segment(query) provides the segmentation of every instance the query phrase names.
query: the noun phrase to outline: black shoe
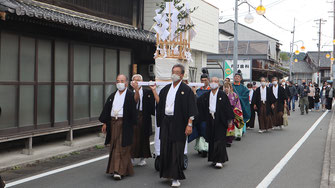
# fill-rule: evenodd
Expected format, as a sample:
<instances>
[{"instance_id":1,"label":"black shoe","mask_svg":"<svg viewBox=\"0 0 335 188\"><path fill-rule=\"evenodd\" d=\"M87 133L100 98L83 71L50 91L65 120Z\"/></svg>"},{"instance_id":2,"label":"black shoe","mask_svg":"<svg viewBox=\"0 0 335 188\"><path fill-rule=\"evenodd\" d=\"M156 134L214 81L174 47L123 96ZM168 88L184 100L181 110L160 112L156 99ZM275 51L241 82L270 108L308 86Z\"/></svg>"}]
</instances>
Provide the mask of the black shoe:
<instances>
[{"instance_id":1,"label":"black shoe","mask_svg":"<svg viewBox=\"0 0 335 188\"><path fill-rule=\"evenodd\" d=\"M158 171L160 171L160 156L156 156L154 166L155 166L155 170Z\"/></svg>"},{"instance_id":2,"label":"black shoe","mask_svg":"<svg viewBox=\"0 0 335 188\"><path fill-rule=\"evenodd\" d=\"M183 170L186 170L188 166L188 159L187 155L184 154L184 161Z\"/></svg>"},{"instance_id":3,"label":"black shoe","mask_svg":"<svg viewBox=\"0 0 335 188\"><path fill-rule=\"evenodd\" d=\"M4 188L5 186L5 182L1 176L0 177L0 188Z\"/></svg>"},{"instance_id":4,"label":"black shoe","mask_svg":"<svg viewBox=\"0 0 335 188\"><path fill-rule=\"evenodd\" d=\"M301 111L301 115L304 115L303 111L302 113Z\"/></svg>"},{"instance_id":5,"label":"black shoe","mask_svg":"<svg viewBox=\"0 0 335 188\"><path fill-rule=\"evenodd\" d=\"M226 143L226 147L231 147L231 144L230 143Z\"/></svg>"},{"instance_id":6,"label":"black shoe","mask_svg":"<svg viewBox=\"0 0 335 188\"><path fill-rule=\"evenodd\" d=\"M207 151L202 151L202 153L201 157L206 158L207 156Z\"/></svg>"},{"instance_id":7,"label":"black shoe","mask_svg":"<svg viewBox=\"0 0 335 188\"><path fill-rule=\"evenodd\" d=\"M238 137L234 140L239 141L241 141L241 139L242 138Z\"/></svg>"}]
</instances>

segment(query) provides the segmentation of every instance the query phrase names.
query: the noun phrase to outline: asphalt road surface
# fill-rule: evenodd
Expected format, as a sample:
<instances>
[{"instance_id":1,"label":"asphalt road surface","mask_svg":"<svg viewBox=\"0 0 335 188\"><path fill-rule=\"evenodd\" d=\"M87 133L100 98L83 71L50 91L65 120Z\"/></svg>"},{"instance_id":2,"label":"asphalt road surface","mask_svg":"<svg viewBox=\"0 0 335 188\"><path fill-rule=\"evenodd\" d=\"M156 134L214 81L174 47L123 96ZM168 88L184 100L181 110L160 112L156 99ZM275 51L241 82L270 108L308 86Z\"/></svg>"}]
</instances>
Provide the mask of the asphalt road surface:
<instances>
[{"instance_id":1,"label":"asphalt road surface","mask_svg":"<svg viewBox=\"0 0 335 188\"><path fill-rule=\"evenodd\" d=\"M248 130L247 134L239 142L235 141L230 149L228 148L229 161L224 164L224 168L220 169L214 169L206 159L199 157L193 149L194 143L189 144L188 148L189 166L185 172L187 180L181 181L181 187L190 188L221 188L225 187L234 188L245 188L256 187L299 140L317 120L324 113L320 112L311 112L307 115L301 116L299 110L292 113L289 119L289 126L281 130L274 130L268 133L258 134L258 129ZM127 177L120 181L116 181L112 179L111 175L105 174L107 159L103 159L96 162L81 166L14 186L18 188L80 188L90 188L94 187L99 188L109 188L113 187L120 188L139 188L146 187L150 188L169 187L171 183L169 181L159 178L159 174L154 169L154 159L147 160L148 165L144 167L135 167L135 176ZM328 113L323 119L310 136L297 151L271 183L269 187L277 188L281 187L290 188L288 187L316 188L320 186L320 182L322 170L322 164L326 139L331 113Z\"/></svg>"}]
</instances>

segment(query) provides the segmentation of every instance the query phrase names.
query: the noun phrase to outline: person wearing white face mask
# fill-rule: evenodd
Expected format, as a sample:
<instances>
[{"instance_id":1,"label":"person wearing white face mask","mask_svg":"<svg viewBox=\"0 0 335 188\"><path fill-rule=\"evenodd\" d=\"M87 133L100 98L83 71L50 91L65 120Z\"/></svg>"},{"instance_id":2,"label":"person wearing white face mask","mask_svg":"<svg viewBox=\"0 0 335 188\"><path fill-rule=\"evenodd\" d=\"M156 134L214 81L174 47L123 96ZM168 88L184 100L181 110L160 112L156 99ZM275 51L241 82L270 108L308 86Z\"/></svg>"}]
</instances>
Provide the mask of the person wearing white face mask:
<instances>
[{"instance_id":1,"label":"person wearing white face mask","mask_svg":"<svg viewBox=\"0 0 335 188\"><path fill-rule=\"evenodd\" d=\"M207 136L206 140L209 144L208 161L213 163L216 168L222 168L224 162L228 161L228 157L226 149L226 136L228 127L232 127L232 121L234 118L234 114L228 98L226 94L222 90L218 89L219 85L219 80L217 77L213 77L210 84L211 92L206 93L201 96L198 101L202 106L199 110L199 118L203 121L207 121Z\"/></svg>"},{"instance_id":2,"label":"person wearing white face mask","mask_svg":"<svg viewBox=\"0 0 335 188\"><path fill-rule=\"evenodd\" d=\"M272 118L275 100L273 93L270 88L266 86L266 79L263 77L260 78L261 86L254 91L253 102L251 102L255 105L253 107L255 111L257 111L259 126L259 133L262 133L271 129L272 127Z\"/></svg>"},{"instance_id":3,"label":"person wearing white face mask","mask_svg":"<svg viewBox=\"0 0 335 188\"><path fill-rule=\"evenodd\" d=\"M172 73L171 77L172 83L164 87L159 94L159 101L157 105L156 115L157 127L160 127L160 165L159 169L161 178L172 179L172 187L180 187L180 180L186 179L183 171L184 153L186 138L192 133L193 119L198 113L195 96L191 88L182 82L185 72L184 66L180 64L175 64L172 69Z\"/></svg>"},{"instance_id":4,"label":"person wearing white face mask","mask_svg":"<svg viewBox=\"0 0 335 188\"><path fill-rule=\"evenodd\" d=\"M155 114L155 101L153 92L149 89L138 86L138 82L143 81L143 77L139 74L135 74L132 78L132 84L131 84L134 89L135 94L134 98L137 104L136 106L137 112L137 122L134 127L134 133L131 156L132 154L132 161L133 165L143 166L147 165L146 164L145 158L151 158L150 143L150 136L152 132L152 120L151 116ZM140 161L138 163L134 163L136 158L140 158Z\"/></svg>"},{"instance_id":5,"label":"person wearing white face mask","mask_svg":"<svg viewBox=\"0 0 335 188\"><path fill-rule=\"evenodd\" d=\"M272 118L274 129L277 128L281 129L283 124L284 124L283 120L284 108L286 108L287 102L286 104L287 98L287 96L285 90L282 86L278 85L278 79L277 77L273 77L272 80L272 84L274 84L270 87L272 92L275 97L274 109L274 113L272 117Z\"/></svg>"},{"instance_id":6,"label":"person wearing white face mask","mask_svg":"<svg viewBox=\"0 0 335 188\"><path fill-rule=\"evenodd\" d=\"M110 152L107 169L107 174L112 174L115 180L121 180L123 176L131 175L134 173L133 168L131 161L131 146L133 142L133 125L136 124L136 103L134 99L134 93L127 89L128 85L128 80L126 76L122 74L117 76L117 83L116 85L118 90L111 94L107 100L105 104L102 112L98 120L103 123L102 130L106 135L105 145L110 144Z\"/></svg>"},{"instance_id":7,"label":"person wearing white face mask","mask_svg":"<svg viewBox=\"0 0 335 188\"><path fill-rule=\"evenodd\" d=\"M309 82L309 86L310 92L307 94L309 103L308 107L309 111L312 111L314 107L315 99L315 88L312 82Z\"/></svg>"},{"instance_id":8,"label":"person wearing white face mask","mask_svg":"<svg viewBox=\"0 0 335 188\"><path fill-rule=\"evenodd\" d=\"M255 116L255 111L253 107L255 105L252 102L252 100L254 93L256 89L253 88L254 84L253 86L254 83L249 83L248 82L247 87L249 91L249 100L251 112L251 116L250 120L247 124L247 129L252 129L254 128ZM256 86L256 83L255 84Z\"/></svg>"},{"instance_id":9,"label":"person wearing white face mask","mask_svg":"<svg viewBox=\"0 0 335 188\"><path fill-rule=\"evenodd\" d=\"M239 97L234 91L231 83L229 82L225 82L224 85L224 90L228 98L233 110L235 117L233 120L233 125L232 127L228 127L227 132L227 147L230 147L232 142L234 138L241 140L242 134L242 127L244 126L242 109Z\"/></svg>"},{"instance_id":10,"label":"person wearing white face mask","mask_svg":"<svg viewBox=\"0 0 335 188\"><path fill-rule=\"evenodd\" d=\"M194 148L198 153L200 155L204 158L208 157L207 156L208 150L208 144L205 140L206 130L206 122L204 121L200 121L202 122L198 122L193 128L193 131L191 135L188 137L188 141L189 143L193 141L195 138L195 144ZM204 83L204 86L196 90L196 94L197 98L201 97L204 93L210 92L209 79L208 75L206 74L202 74L200 80L201 78L201 83Z\"/></svg>"}]
</instances>

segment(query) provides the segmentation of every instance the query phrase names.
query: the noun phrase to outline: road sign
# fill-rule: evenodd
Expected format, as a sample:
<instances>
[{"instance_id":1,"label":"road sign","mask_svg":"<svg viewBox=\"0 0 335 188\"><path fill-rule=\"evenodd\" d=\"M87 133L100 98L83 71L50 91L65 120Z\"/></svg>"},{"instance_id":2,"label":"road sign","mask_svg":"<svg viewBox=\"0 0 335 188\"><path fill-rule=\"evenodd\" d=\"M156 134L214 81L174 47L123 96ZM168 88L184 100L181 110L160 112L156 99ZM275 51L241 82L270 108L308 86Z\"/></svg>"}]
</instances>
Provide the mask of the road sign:
<instances>
[{"instance_id":1,"label":"road sign","mask_svg":"<svg viewBox=\"0 0 335 188\"><path fill-rule=\"evenodd\" d=\"M251 70L252 66L251 65L251 61L249 60L238 60L237 66L237 70L241 70L242 76L244 80L250 80L251 78ZM233 79L233 70L232 72L233 66L233 60L226 60L224 63L225 74L225 78L228 78Z\"/></svg>"}]
</instances>

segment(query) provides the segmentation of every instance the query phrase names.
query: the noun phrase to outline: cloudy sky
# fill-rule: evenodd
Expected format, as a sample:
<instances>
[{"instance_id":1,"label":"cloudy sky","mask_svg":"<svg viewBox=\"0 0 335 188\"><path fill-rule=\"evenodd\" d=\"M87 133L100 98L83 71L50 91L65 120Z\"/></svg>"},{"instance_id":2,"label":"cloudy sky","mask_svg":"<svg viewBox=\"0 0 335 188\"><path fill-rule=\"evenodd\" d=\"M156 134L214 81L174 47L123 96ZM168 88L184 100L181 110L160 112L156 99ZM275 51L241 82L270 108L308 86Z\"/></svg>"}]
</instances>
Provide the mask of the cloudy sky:
<instances>
[{"instance_id":1,"label":"cloudy sky","mask_svg":"<svg viewBox=\"0 0 335 188\"><path fill-rule=\"evenodd\" d=\"M302 40L304 41L306 47L306 51L317 51L318 25L313 21L321 18L327 21L322 26L321 44L322 48L321 50L332 50L333 30L333 4L332 0L263 0L263 4L266 8L266 12L265 16L270 20L284 29L281 29L255 13L252 9L251 12L255 20L251 25L244 22L244 18L248 11L248 5L244 4L239 7L239 22L259 31L278 39L282 43L281 50L284 51L289 51L290 42L292 41L292 35L290 32L293 28L293 21L296 17L296 28L295 41ZM234 19L234 10L235 0L205 0L221 9L220 10L220 16L223 21L230 19ZM247 0L250 4L256 7L260 4L260 0ZM301 42L297 44L301 46Z\"/></svg>"}]
</instances>

